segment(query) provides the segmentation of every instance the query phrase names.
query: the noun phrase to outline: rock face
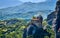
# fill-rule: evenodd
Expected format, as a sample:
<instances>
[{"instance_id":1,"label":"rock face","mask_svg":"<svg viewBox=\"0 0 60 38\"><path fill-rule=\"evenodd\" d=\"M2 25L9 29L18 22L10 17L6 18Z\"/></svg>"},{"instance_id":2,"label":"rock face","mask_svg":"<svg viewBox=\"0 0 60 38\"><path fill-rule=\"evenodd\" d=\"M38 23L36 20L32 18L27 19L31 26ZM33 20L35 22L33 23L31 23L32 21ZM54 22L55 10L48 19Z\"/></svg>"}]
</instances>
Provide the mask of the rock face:
<instances>
[{"instance_id":1,"label":"rock face","mask_svg":"<svg viewBox=\"0 0 60 38\"><path fill-rule=\"evenodd\" d=\"M53 30L55 30L56 22L57 16L57 12L55 11L53 12L47 16L47 21L48 25L51 25Z\"/></svg>"},{"instance_id":2,"label":"rock face","mask_svg":"<svg viewBox=\"0 0 60 38\"><path fill-rule=\"evenodd\" d=\"M49 25L52 25L54 23L52 22L56 20L53 19L56 19L56 11L53 12L47 16L47 21Z\"/></svg>"},{"instance_id":3,"label":"rock face","mask_svg":"<svg viewBox=\"0 0 60 38\"><path fill-rule=\"evenodd\" d=\"M57 29L60 27L59 25L55 25L59 23L57 22L60 20L58 20L60 17L59 18L60 13L59 15L60 9L60 1L57 1L56 6L55 12L54 10L51 14L50 13L47 17L47 23L50 25L52 25L52 28L56 30ZM57 21L56 22L56 20L57 20ZM56 26L56 29L55 28Z\"/></svg>"},{"instance_id":4,"label":"rock face","mask_svg":"<svg viewBox=\"0 0 60 38\"><path fill-rule=\"evenodd\" d=\"M60 34L58 33L60 33L59 28L60 30L60 0L58 0L56 4L56 8L54 13L53 11L52 13L48 15L47 20L49 25L53 25L54 26L55 24L56 29L55 27L56 34L56 38L60 38Z\"/></svg>"},{"instance_id":5,"label":"rock face","mask_svg":"<svg viewBox=\"0 0 60 38\"><path fill-rule=\"evenodd\" d=\"M49 14L47 18L48 24L53 26L57 28L54 28L56 32L56 38L60 38L60 0L58 0L56 4L56 8L54 13L53 11L51 14Z\"/></svg>"},{"instance_id":6,"label":"rock face","mask_svg":"<svg viewBox=\"0 0 60 38\"><path fill-rule=\"evenodd\" d=\"M60 0L58 1L57 2L56 7L57 15L57 19L56 24L57 22L56 28L56 32L58 32L58 30L60 27Z\"/></svg>"}]
</instances>

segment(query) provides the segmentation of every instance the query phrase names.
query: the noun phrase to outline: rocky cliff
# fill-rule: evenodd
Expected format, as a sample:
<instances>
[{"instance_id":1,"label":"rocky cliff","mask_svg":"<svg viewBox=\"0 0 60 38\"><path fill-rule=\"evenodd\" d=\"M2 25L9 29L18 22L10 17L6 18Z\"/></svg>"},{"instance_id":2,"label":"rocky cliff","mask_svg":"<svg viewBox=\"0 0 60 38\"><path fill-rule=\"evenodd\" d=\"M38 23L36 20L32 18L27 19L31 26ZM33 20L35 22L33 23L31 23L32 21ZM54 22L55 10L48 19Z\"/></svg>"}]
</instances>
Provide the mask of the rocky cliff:
<instances>
[{"instance_id":1,"label":"rocky cliff","mask_svg":"<svg viewBox=\"0 0 60 38\"><path fill-rule=\"evenodd\" d=\"M60 0L58 1L57 2L56 7L57 15L57 19L56 24L57 22L56 28L56 32L58 32L58 30L60 27Z\"/></svg>"},{"instance_id":2,"label":"rocky cliff","mask_svg":"<svg viewBox=\"0 0 60 38\"><path fill-rule=\"evenodd\" d=\"M55 11L50 14L47 16L47 20L48 24L54 26L55 24L56 28L56 31L57 33L60 27L60 0L58 0L56 4L56 6Z\"/></svg>"},{"instance_id":3,"label":"rocky cliff","mask_svg":"<svg viewBox=\"0 0 60 38\"><path fill-rule=\"evenodd\" d=\"M52 25L54 20L55 18L56 20L56 11L53 12L47 16L47 21L49 25Z\"/></svg>"}]
</instances>

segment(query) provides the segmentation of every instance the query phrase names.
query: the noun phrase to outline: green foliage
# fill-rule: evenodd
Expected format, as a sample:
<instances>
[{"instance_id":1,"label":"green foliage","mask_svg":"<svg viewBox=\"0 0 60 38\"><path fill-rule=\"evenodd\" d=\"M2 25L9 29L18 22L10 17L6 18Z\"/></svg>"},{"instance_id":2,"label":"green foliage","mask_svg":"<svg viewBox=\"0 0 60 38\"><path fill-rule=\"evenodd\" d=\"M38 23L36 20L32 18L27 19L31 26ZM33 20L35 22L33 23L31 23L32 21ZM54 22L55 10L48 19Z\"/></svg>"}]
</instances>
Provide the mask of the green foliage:
<instances>
[{"instance_id":1,"label":"green foliage","mask_svg":"<svg viewBox=\"0 0 60 38\"><path fill-rule=\"evenodd\" d=\"M3 32L1 28L0 29L0 36L3 36L2 32Z\"/></svg>"},{"instance_id":2,"label":"green foliage","mask_svg":"<svg viewBox=\"0 0 60 38\"><path fill-rule=\"evenodd\" d=\"M4 27L0 28L0 37L3 36L5 36L7 38L22 38L23 34L23 31L26 26L27 28L27 21L26 21L22 19L15 19L20 21L18 22L17 22L14 24L7 25L7 23ZM52 33L51 38L55 38L55 33L52 29L51 31L51 27L49 25L47 28L47 32L51 33L51 35ZM46 19L44 22L43 20L43 25L46 26L47 26L47 24ZM32 34L31 36L27 36L27 38L33 38ZM12 30L14 31L12 31L7 32L8 30ZM4 32L6 32L5 34L1 34ZM48 38L46 35L45 38ZM11 20L13 20L12 18ZM14 30L13 30L13 29L16 29ZM1 22L1 21L0 20L0 22ZM3 23L3 25L4 25L4 24Z\"/></svg>"},{"instance_id":3,"label":"green foliage","mask_svg":"<svg viewBox=\"0 0 60 38\"><path fill-rule=\"evenodd\" d=\"M33 35L29 35L31 36L27 36L27 38L33 38Z\"/></svg>"},{"instance_id":4,"label":"green foliage","mask_svg":"<svg viewBox=\"0 0 60 38\"><path fill-rule=\"evenodd\" d=\"M50 38L47 36L45 36L45 38Z\"/></svg>"},{"instance_id":5,"label":"green foliage","mask_svg":"<svg viewBox=\"0 0 60 38\"><path fill-rule=\"evenodd\" d=\"M43 26L47 26L47 22L45 21L43 21Z\"/></svg>"},{"instance_id":6,"label":"green foliage","mask_svg":"<svg viewBox=\"0 0 60 38\"><path fill-rule=\"evenodd\" d=\"M5 27L1 27L0 30L0 37L4 35L5 35L6 38L22 38L23 30L26 25L27 25L27 22L25 20L21 19L15 19L16 20L20 20L14 24L8 24L10 25L6 24ZM10 32L9 30L13 30L13 31ZM5 32L6 32L5 34L1 34ZM10 19L13 20L14 20L14 19ZM9 21L8 19L7 21ZM1 21L0 20L0 22L1 22ZM4 21L3 20L3 22L4 22ZM4 25L4 24L3 23L3 25ZM15 29L16 30L14 30L14 29ZM7 33L7 31L8 31L8 32ZM23 27L23 26L24 26L24 27Z\"/></svg>"}]
</instances>

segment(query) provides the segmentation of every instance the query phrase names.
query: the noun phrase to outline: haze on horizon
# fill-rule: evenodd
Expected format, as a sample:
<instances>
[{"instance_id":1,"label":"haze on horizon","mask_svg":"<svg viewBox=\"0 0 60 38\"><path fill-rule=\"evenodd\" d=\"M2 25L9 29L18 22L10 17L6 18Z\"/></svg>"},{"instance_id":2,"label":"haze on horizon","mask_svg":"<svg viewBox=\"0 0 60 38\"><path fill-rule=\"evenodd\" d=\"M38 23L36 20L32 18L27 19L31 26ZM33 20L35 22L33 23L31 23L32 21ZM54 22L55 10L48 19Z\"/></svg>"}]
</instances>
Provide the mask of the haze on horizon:
<instances>
[{"instance_id":1,"label":"haze on horizon","mask_svg":"<svg viewBox=\"0 0 60 38\"><path fill-rule=\"evenodd\" d=\"M41 2L45 2L47 0L21 0L19 1L26 2L35 2L36 3Z\"/></svg>"},{"instance_id":2,"label":"haze on horizon","mask_svg":"<svg viewBox=\"0 0 60 38\"><path fill-rule=\"evenodd\" d=\"M24 2L32 2L36 3L41 2L52 1L52 0L0 0L0 8L4 8L8 7L15 6L19 5ZM55 1L57 0L54 0Z\"/></svg>"}]
</instances>

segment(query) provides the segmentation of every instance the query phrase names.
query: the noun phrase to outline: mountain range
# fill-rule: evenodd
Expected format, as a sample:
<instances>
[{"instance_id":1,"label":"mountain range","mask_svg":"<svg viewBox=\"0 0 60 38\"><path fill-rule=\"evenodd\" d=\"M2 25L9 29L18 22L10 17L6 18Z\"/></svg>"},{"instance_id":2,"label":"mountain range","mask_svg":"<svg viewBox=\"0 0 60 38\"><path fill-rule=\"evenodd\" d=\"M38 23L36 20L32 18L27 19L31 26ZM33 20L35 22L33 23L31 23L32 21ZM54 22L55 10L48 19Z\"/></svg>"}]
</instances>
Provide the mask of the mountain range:
<instances>
[{"instance_id":1,"label":"mountain range","mask_svg":"<svg viewBox=\"0 0 60 38\"><path fill-rule=\"evenodd\" d=\"M0 0L0 9L10 7L16 6L22 4L24 2L17 0Z\"/></svg>"},{"instance_id":2,"label":"mountain range","mask_svg":"<svg viewBox=\"0 0 60 38\"><path fill-rule=\"evenodd\" d=\"M0 17L1 20L5 19L18 18L31 19L32 17L32 16L40 14L41 15L45 18L46 18L48 14L50 14L53 10L54 12L55 7L55 3L57 2L53 1L47 1L45 2L34 3L30 2L25 2L19 5L11 7L0 9L0 14L1 12Z\"/></svg>"}]
</instances>

